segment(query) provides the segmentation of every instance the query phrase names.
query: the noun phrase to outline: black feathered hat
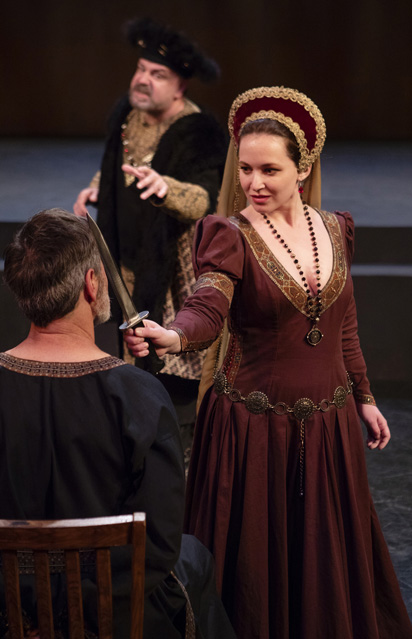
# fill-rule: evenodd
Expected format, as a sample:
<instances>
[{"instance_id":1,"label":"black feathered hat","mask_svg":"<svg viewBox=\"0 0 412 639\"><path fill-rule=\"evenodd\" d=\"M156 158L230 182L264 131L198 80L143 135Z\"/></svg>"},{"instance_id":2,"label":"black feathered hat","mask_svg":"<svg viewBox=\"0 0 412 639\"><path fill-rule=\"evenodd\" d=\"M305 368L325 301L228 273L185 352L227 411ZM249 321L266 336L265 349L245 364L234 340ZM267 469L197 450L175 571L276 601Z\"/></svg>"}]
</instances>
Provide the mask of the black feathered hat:
<instances>
[{"instance_id":1,"label":"black feathered hat","mask_svg":"<svg viewBox=\"0 0 412 639\"><path fill-rule=\"evenodd\" d=\"M185 34L176 31L168 26L164 26L149 18L136 18L126 24L126 31L128 39L132 45L138 48L140 57L167 66L184 79L188 79L194 76L205 82L216 80L219 76L220 70L216 62L204 54L195 43L189 40Z\"/></svg>"}]
</instances>

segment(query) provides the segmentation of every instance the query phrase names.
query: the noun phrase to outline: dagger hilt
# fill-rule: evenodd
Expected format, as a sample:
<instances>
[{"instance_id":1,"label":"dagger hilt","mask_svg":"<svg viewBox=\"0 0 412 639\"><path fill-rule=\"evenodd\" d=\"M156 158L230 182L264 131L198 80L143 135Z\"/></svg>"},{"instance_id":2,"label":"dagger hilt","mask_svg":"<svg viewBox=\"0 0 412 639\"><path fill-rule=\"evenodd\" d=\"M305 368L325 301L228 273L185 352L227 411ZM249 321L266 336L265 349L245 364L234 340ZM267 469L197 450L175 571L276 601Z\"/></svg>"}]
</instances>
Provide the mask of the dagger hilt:
<instances>
[{"instance_id":1,"label":"dagger hilt","mask_svg":"<svg viewBox=\"0 0 412 639\"><path fill-rule=\"evenodd\" d=\"M155 375L161 371L165 365L164 361L158 357L153 343L147 339L149 348L148 363L147 367L148 371ZM140 324L143 320L147 318L150 312L146 310L139 313L135 316L130 319L119 326L119 330L124 331L128 329L133 329Z\"/></svg>"}]
</instances>

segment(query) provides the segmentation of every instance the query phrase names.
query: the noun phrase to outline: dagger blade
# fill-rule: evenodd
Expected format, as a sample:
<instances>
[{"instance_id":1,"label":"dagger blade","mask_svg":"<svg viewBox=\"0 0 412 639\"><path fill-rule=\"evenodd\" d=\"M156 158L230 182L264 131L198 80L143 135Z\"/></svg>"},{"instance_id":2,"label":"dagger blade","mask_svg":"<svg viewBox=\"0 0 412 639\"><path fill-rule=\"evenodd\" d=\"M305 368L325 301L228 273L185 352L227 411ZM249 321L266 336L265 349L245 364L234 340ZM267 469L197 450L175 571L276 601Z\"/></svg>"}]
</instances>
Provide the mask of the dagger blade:
<instances>
[{"instance_id":1,"label":"dagger blade","mask_svg":"<svg viewBox=\"0 0 412 639\"><path fill-rule=\"evenodd\" d=\"M149 311L143 311L138 313L136 309L125 284L114 261L106 242L97 224L91 216L87 213L87 218L89 226L96 241L97 246L109 280L121 308L126 321L118 327L122 331L135 327L139 324L149 315ZM149 353L147 370L156 375L161 371L165 364L157 355L153 345L149 340Z\"/></svg>"},{"instance_id":2,"label":"dagger blade","mask_svg":"<svg viewBox=\"0 0 412 639\"><path fill-rule=\"evenodd\" d=\"M87 212L87 218L89 226L92 232L97 244L101 258L103 263L109 280L121 308L126 321L119 327L121 331L134 327L149 315L149 311L143 311L139 314L136 309L125 284L114 261L106 242L97 224L91 216Z\"/></svg>"}]
</instances>

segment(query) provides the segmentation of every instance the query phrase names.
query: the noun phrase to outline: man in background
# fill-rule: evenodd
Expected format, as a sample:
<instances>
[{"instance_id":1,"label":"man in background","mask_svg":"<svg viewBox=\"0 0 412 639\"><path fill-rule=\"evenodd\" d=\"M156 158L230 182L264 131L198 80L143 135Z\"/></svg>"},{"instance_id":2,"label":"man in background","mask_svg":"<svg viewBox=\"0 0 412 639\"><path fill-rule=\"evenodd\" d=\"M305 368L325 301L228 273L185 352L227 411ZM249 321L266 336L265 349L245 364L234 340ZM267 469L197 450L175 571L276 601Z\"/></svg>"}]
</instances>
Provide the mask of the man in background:
<instances>
[{"instance_id":1,"label":"man in background","mask_svg":"<svg viewBox=\"0 0 412 639\"><path fill-rule=\"evenodd\" d=\"M137 48L137 69L131 80L128 96L121 99L112 113L101 169L88 188L81 191L74 206L76 215L86 215L86 203L95 203L98 209L97 221L113 255L121 266L122 274L138 310L149 309L150 318L164 325L170 323L188 295L192 292L195 281L191 258L195 221L215 210L226 153L226 138L217 122L186 97L187 84L193 76L205 81L217 80L218 66L184 35L146 18L129 23L127 32L130 43ZM158 377L169 391L176 409L184 442L195 417L195 404L204 354L189 353L178 357L166 355L164 368Z\"/></svg>"}]
</instances>

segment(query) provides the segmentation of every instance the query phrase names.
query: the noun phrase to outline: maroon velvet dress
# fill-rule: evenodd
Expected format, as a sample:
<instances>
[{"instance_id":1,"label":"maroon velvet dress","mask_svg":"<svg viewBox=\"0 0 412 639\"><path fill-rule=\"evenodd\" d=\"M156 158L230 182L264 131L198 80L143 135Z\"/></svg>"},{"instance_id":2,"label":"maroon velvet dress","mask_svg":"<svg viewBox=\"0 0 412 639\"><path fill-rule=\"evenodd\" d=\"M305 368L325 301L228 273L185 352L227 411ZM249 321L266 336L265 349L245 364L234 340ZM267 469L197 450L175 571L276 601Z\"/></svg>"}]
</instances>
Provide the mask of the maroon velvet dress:
<instances>
[{"instance_id":1,"label":"maroon velvet dress","mask_svg":"<svg viewBox=\"0 0 412 639\"><path fill-rule=\"evenodd\" d=\"M215 555L218 587L239 639L411 639L411 626L369 492L365 462L364 438L354 401L373 402L357 335L356 312L349 266L353 251L353 221L349 214L320 212L333 246L334 262L332 274L323 291L323 312L318 326L324 338L314 347L305 340L312 324L305 312L306 297L300 284L283 268L248 221L241 216L228 219L209 216L198 224L195 252L196 289L173 323L186 350L204 347L218 335L227 315L231 336L224 364L202 402L194 439L187 491L186 531L197 536Z\"/></svg>"}]
</instances>

